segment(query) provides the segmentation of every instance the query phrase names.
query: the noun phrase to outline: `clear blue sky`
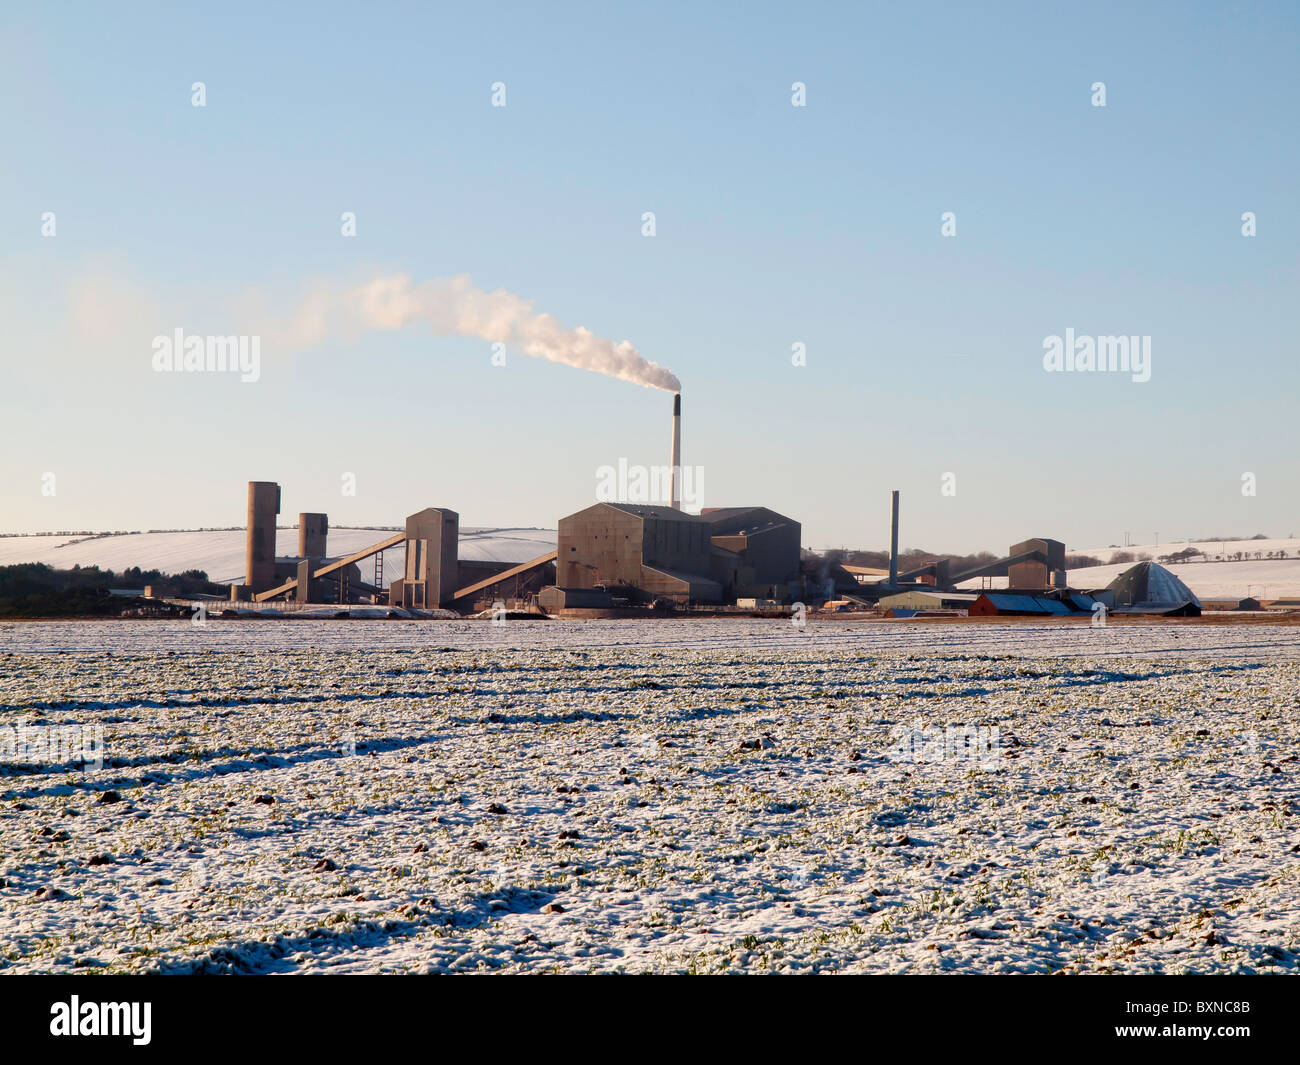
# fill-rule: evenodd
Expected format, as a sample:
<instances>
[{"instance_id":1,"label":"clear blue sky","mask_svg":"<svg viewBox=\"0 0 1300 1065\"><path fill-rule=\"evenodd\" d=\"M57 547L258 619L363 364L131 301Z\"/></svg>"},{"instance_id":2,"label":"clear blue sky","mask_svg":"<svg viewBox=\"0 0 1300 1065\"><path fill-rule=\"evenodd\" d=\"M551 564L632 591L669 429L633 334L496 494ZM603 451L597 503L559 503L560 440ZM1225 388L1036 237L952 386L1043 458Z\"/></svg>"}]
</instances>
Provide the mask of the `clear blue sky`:
<instances>
[{"instance_id":1,"label":"clear blue sky","mask_svg":"<svg viewBox=\"0 0 1300 1065\"><path fill-rule=\"evenodd\" d=\"M0 420L0 531L173 528L242 523L246 480L279 480L288 522L301 510L327 510L334 524L396 524L422 506L451 506L467 525L547 525L594 500L598 465L667 462L669 395L513 353L497 368L484 341L407 331L337 338L303 353L265 349L259 383L151 372L151 338L163 332L232 333L247 306L289 307L306 285L402 271L417 279L469 273L482 288L517 291L565 323L630 342L683 379L685 462L704 466L705 505L765 504L803 521L806 545L881 546L888 538L888 490L903 490L903 546L991 551L1036 534L1078 547L1194 535L1298 531L1300 170L1300 7L1294 4L707 5L213 5L203 13L161 5L7 4L0 16ZM1066 332L1152 336L1152 378L1043 372L1043 339ZM358 236L340 236L341 212L356 212ZM792 82L807 83L807 107L791 107ZM942 212L956 212L957 237L940 236ZM491 83L506 83L507 107L491 107ZM1258 236L1241 236L1242 212L1256 212ZM207 107L191 107L192 82L206 83ZM641 236L642 212L656 212L657 236ZM1106 83L1107 107L1090 105L1093 82ZM41 236L42 213L56 213L57 236ZM791 366L792 343L806 344L807 366ZM1242 473L1257 475L1257 496L1242 497ZM342 473L357 475L356 497L340 494ZM956 496L940 494L943 473L956 473ZM56 473L56 495L42 496L43 473Z\"/></svg>"}]
</instances>

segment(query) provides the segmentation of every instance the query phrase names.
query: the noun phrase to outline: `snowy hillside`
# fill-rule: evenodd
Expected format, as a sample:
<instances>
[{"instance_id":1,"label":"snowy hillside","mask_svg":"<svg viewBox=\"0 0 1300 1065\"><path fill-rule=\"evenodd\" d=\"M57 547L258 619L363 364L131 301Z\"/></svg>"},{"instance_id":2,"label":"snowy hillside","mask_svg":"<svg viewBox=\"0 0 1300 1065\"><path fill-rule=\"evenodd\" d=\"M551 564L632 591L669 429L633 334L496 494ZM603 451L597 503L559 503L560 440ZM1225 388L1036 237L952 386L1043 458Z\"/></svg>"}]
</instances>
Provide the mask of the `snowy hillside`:
<instances>
[{"instance_id":1,"label":"snowy hillside","mask_svg":"<svg viewBox=\"0 0 1300 1065\"><path fill-rule=\"evenodd\" d=\"M1249 595L1262 600L1300 596L1300 538L1279 539L1193 542L1189 546L1201 551L1208 560L1163 564L1201 599L1239 599ZM1183 540L1157 546L1153 544L1113 548L1069 548L1069 553L1087 555L1107 561L1124 551L1134 557L1131 561L1069 571L1070 587L1089 589L1104 587L1119 574L1144 557L1157 561L1163 557L1186 549L1189 545ZM978 579L962 583L962 588L1007 587L1007 578L991 578L985 582ZM1264 557L1281 553L1287 557Z\"/></svg>"},{"instance_id":2,"label":"snowy hillside","mask_svg":"<svg viewBox=\"0 0 1300 1065\"><path fill-rule=\"evenodd\" d=\"M0 537L0 566L39 561L65 570L74 566L97 566L119 572L134 566L177 573L190 569L204 570L213 581L242 582L245 562L245 535L243 530L113 534L97 537L37 536ZM462 528L459 555L462 560L525 562L555 548L555 530ZM331 557L343 556L391 536L394 530L330 528L327 543ZM384 583L402 577L405 552L399 547L384 553ZM285 558L297 553L297 529L289 527L277 531L277 554ZM362 560L362 576L368 579L373 576L373 560Z\"/></svg>"},{"instance_id":3,"label":"snowy hillside","mask_svg":"<svg viewBox=\"0 0 1300 1065\"><path fill-rule=\"evenodd\" d=\"M1194 594L1203 601L1209 599L1240 599L1249 595L1262 600L1300 596L1300 559L1293 558L1280 560L1171 564L1166 567L1187 585ZM1105 587L1116 576L1133 564L1127 563L1069 571L1070 586L1084 588Z\"/></svg>"},{"instance_id":4,"label":"snowy hillside","mask_svg":"<svg viewBox=\"0 0 1300 1065\"><path fill-rule=\"evenodd\" d=\"M1164 565L1202 599L1237 599L1249 596L1264 600L1300 596L1300 538L1249 540L1219 540L1199 543L1176 540L1159 545L1151 544L1117 548L1088 548L1076 552L1108 561L1121 552L1128 552L1136 561L1148 555L1153 561L1190 548L1201 551L1204 559ZM1071 586L1089 588L1102 587L1134 563L1128 562L1070 571Z\"/></svg>"},{"instance_id":5,"label":"snowy hillside","mask_svg":"<svg viewBox=\"0 0 1300 1065\"><path fill-rule=\"evenodd\" d=\"M1291 559L1300 558L1300 538L1285 538L1281 539L1190 541L1179 539L1164 542L1159 545L1151 544L1134 545L1125 547L1110 547L1068 548L1068 553L1092 556L1108 563L1115 554L1126 552L1133 555L1136 559L1143 555L1149 555L1153 560L1191 548L1200 551L1209 561L1232 560L1238 554L1253 559L1257 553L1264 556L1281 552Z\"/></svg>"}]
</instances>

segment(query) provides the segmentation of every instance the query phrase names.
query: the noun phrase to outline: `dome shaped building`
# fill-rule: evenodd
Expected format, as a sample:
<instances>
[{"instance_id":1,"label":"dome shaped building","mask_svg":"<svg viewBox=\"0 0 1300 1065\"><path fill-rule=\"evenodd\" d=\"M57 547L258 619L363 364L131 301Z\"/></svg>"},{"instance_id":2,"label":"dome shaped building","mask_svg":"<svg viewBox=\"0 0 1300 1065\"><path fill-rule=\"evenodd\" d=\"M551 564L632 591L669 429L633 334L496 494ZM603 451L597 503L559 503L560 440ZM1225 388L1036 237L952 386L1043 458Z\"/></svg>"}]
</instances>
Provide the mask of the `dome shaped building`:
<instances>
[{"instance_id":1,"label":"dome shaped building","mask_svg":"<svg viewBox=\"0 0 1300 1065\"><path fill-rule=\"evenodd\" d=\"M1200 616L1202 604L1186 585L1168 569L1154 562L1140 562L1121 573L1107 586L1107 590L1113 593L1115 610L1136 613L1155 613L1172 616Z\"/></svg>"}]
</instances>

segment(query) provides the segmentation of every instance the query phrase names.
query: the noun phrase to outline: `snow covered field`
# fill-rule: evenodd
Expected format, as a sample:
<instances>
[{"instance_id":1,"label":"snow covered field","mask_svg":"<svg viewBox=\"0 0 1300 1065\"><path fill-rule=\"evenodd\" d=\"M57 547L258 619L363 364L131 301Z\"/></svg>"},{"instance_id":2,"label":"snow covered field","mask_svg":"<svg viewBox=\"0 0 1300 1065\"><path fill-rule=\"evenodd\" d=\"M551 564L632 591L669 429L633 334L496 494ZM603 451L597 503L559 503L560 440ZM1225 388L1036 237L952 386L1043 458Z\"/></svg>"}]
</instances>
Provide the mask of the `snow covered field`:
<instances>
[{"instance_id":1,"label":"snow covered field","mask_svg":"<svg viewBox=\"0 0 1300 1065\"><path fill-rule=\"evenodd\" d=\"M785 622L746 619L642 622L208 622L0 624L0 971L307 972L449 971L1300 972L1300 746L1300 628L1275 626L811 623L802 633ZM18 726L103 726L103 769L21 763L3 748ZM944 725L983 728L977 749L955 743Z\"/></svg>"}]
</instances>

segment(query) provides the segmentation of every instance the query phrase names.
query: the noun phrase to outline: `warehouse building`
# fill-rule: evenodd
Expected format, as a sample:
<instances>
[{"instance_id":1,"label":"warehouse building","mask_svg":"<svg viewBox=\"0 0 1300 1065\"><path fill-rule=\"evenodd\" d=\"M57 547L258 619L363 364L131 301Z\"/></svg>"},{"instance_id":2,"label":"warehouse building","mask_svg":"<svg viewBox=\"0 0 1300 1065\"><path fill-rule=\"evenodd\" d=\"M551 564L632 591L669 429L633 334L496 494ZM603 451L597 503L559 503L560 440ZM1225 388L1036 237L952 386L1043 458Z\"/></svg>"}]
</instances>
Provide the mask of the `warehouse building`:
<instances>
[{"instance_id":1,"label":"warehouse building","mask_svg":"<svg viewBox=\"0 0 1300 1065\"><path fill-rule=\"evenodd\" d=\"M876 604L883 610L931 611L936 610L968 610L978 597L978 592L958 592L910 590L883 597Z\"/></svg>"},{"instance_id":2,"label":"warehouse building","mask_svg":"<svg viewBox=\"0 0 1300 1065\"><path fill-rule=\"evenodd\" d=\"M634 602L668 600L679 604L731 602L743 598L788 602L800 595L800 523L764 507L711 508L698 516L666 506L601 502L558 521L556 583L561 590L601 588Z\"/></svg>"},{"instance_id":3,"label":"warehouse building","mask_svg":"<svg viewBox=\"0 0 1300 1065\"><path fill-rule=\"evenodd\" d=\"M563 589L603 588L636 602L666 599L681 603L692 602L718 603L722 598L722 587L710 574L712 550L710 539L712 525L701 517L665 506L601 502L561 519L558 524L556 570L556 585Z\"/></svg>"}]
</instances>

